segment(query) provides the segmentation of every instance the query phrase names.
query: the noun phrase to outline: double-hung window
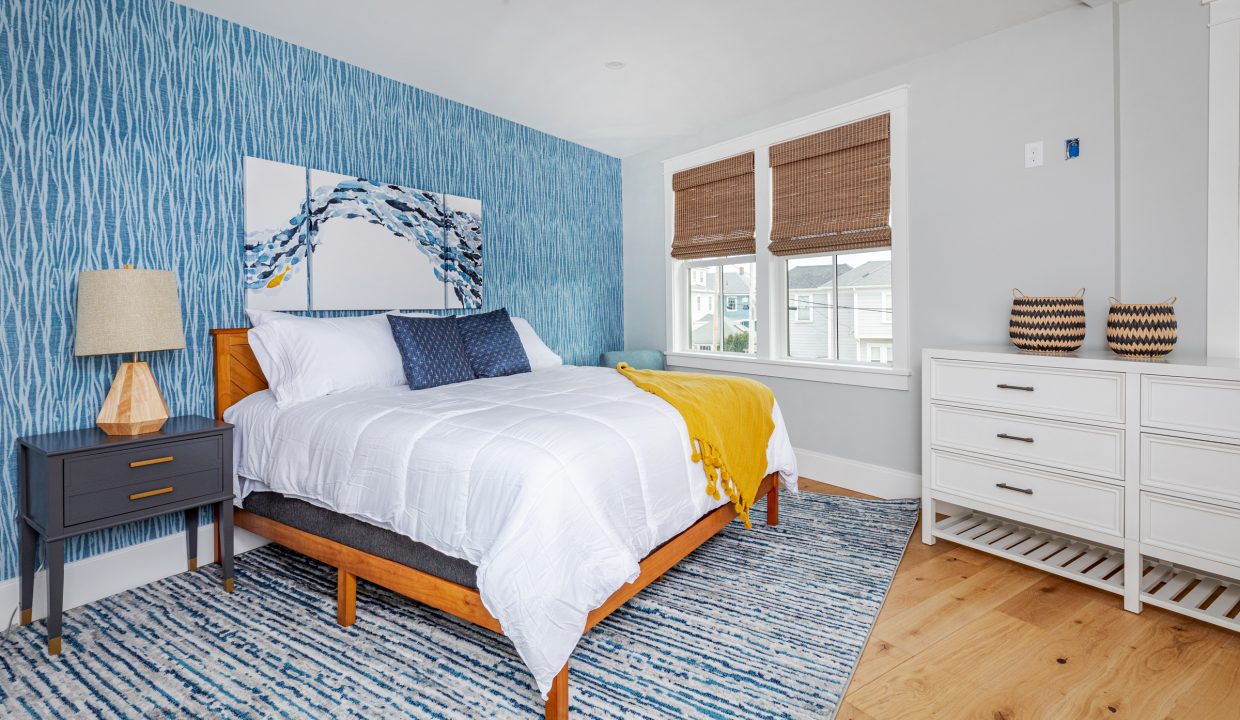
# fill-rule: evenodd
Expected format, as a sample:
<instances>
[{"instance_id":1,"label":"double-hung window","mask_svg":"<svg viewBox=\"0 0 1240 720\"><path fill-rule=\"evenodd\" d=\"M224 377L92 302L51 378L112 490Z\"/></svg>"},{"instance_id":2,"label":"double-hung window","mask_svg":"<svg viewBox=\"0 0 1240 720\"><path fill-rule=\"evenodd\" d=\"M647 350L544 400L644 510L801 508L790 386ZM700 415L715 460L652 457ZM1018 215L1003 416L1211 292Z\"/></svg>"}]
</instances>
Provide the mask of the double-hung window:
<instances>
[{"instance_id":1,"label":"double-hung window","mask_svg":"<svg viewBox=\"0 0 1240 720\"><path fill-rule=\"evenodd\" d=\"M907 88L900 88L666 162L669 220L669 365L907 389L908 366L907 321Z\"/></svg>"}]
</instances>

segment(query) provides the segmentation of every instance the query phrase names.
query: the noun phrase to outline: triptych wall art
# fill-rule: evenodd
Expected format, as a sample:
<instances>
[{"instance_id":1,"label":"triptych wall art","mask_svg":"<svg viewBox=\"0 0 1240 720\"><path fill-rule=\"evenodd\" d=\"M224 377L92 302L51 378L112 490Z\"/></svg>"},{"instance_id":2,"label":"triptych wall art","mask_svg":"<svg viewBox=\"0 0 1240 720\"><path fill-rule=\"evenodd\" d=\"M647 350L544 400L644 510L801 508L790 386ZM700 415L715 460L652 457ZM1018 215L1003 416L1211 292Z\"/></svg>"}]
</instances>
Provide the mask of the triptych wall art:
<instances>
[{"instance_id":1,"label":"triptych wall art","mask_svg":"<svg viewBox=\"0 0 1240 720\"><path fill-rule=\"evenodd\" d=\"M247 307L271 310L356 310L481 308L483 287L482 201L367 180L248 156L244 162L245 241L244 274Z\"/></svg>"}]
</instances>

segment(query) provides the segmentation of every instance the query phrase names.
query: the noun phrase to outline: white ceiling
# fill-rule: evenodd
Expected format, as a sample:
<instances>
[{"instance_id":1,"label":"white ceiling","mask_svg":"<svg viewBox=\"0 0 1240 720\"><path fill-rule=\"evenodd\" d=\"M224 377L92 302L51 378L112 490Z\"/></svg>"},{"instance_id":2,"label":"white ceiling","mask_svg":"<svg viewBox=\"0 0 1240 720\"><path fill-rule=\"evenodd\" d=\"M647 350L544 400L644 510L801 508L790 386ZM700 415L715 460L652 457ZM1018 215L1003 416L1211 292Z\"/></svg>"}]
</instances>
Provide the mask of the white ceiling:
<instances>
[{"instance_id":1,"label":"white ceiling","mask_svg":"<svg viewBox=\"0 0 1240 720\"><path fill-rule=\"evenodd\" d=\"M673 137L693 134L706 123L740 116L1080 3L1070 0L594 0L176 0L181 3L429 91L616 156L631 156ZM610 60L627 64L621 71L604 68Z\"/></svg>"}]
</instances>

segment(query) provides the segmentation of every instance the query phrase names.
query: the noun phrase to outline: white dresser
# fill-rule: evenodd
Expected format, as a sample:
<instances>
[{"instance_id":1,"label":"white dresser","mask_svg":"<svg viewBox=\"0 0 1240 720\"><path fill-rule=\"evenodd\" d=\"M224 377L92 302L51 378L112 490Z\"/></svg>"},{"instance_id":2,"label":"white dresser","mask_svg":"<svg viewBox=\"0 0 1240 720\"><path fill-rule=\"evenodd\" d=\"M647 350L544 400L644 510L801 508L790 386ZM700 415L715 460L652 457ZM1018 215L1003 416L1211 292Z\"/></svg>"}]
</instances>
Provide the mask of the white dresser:
<instances>
[{"instance_id":1,"label":"white dresser","mask_svg":"<svg viewBox=\"0 0 1240 720\"><path fill-rule=\"evenodd\" d=\"M923 541L930 545L940 537L1123 595L1125 608L1138 613L1145 602L1240 631L1240 392L1240 360L1195 358L1176 352L1162 362L1124 361L1111 353L1083 351L1070 356L1027 355L1007 346L924 351L923 376Z\"/></svg>"}]
</instances>

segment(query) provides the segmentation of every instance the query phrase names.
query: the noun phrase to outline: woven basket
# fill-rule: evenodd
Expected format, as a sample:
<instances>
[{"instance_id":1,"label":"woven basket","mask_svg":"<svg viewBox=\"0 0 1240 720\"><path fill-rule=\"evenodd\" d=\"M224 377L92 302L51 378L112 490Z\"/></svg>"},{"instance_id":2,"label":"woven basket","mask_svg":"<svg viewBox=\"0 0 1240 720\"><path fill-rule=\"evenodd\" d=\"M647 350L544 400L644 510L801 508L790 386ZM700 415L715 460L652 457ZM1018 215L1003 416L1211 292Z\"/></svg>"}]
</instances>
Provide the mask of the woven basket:
<instances>
[{"instance_id":1,"label":"woven basket","mask_svg":"<svg viewBox=\"0 0 1240 720\"><path fill-rule=\"evenodd\" d=\"M1177 341L1177 322L1173 306L1176 301L1174 297L1162 303L1150 304L1122 304L1112 297L1107 323L1107 336L1109 347L1121 357L1144 359L1161 358L1172 351Z\"/></svg>"},{"instance_id":2,"label":"woven basket","mask_svg":"<svg viewBox=\"0 0 1240 720\"><path fill-rule=\"evenodd\" d=\"M1081 347L1086 335L1086 317L1083 298L1084 288L1076 296L1042 297L1025 296L1019 289L1014 289L1009 331L1013 344L1022 351L1034 353L1061 354L1073 352Z\"/></svg>"}]
</instances>

